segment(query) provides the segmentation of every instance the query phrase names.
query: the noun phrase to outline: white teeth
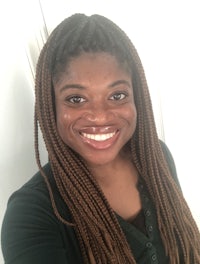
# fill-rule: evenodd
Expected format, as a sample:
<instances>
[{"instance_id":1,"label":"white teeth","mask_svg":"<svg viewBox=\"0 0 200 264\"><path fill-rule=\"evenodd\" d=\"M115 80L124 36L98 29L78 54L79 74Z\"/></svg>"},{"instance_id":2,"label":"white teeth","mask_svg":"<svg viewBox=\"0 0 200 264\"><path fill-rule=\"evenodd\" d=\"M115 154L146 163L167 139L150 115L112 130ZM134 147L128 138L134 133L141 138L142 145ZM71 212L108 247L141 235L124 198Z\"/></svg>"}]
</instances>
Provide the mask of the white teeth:
<instances>
[{"instance_id":1,"label":"white teeth","mask_svg":"<svg viewBox=\"0 0 200 264\"><path fill-rule=\"evenodd\" d=\"M82 133L82 136L87 137L85 138L91 139L97 141L104 141L114 136L115 134L115 132L111 133L103 134L90 134Z\"/></svg>"}]
</instances>

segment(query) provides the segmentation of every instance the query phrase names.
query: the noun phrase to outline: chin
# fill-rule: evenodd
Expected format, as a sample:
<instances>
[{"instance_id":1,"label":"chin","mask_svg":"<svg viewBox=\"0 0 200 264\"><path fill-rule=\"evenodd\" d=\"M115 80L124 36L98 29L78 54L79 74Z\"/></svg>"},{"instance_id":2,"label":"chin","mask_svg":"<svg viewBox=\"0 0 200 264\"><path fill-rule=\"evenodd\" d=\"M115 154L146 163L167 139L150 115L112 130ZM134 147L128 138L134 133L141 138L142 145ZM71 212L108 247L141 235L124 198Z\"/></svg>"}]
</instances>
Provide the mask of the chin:
<instances>
[{"instance_id":1,"label":"chin","mask_svg":"<svg viewBox=\"0 0 200 264\"><path fill-rule=\"evenodd\" d=\"M94 156L90 158L86 157L83 157L83 158L88 166L90 167L94 167L110 165L116 162L117 162L118 158L118 156L109 156L109 158L106 154L108 153L105 153L101 155L94 155Z\"/></svg>"}]
</instances>

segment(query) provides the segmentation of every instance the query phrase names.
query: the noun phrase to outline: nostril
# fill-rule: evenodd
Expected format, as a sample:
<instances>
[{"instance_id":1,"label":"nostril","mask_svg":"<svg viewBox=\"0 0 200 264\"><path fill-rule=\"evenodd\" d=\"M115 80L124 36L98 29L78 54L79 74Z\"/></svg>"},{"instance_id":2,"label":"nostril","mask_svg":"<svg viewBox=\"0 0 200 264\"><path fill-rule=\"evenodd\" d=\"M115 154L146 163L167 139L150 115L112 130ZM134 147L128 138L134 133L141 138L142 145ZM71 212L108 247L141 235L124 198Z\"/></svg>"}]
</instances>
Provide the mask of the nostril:
<instances>
[{"instance_id":1,"label":"nostril","mask_svg":"<svg viewBox=\"0 0 200 264\"><path fill-rule=\"evenodd\" d=\"M114 113L113 113L108 110L104 110L106 111L94 111L88 112L83 115L83 118L89 121L94 122L101 123L105 123L109 121L113 120L114 116L115 116Z\"/></svg>"},{"instance_id":2,"label":"nostril","mask_svg":"<svg viewBox=\"0 0 200 264\"><path fill-rule=\"evenodd\" d=\"M88 113L83 113L85 114L81 117L89 121L94 122L96 119L96 115L95 114L91 112L86 112Z\"/></svg>"}]
</instances>

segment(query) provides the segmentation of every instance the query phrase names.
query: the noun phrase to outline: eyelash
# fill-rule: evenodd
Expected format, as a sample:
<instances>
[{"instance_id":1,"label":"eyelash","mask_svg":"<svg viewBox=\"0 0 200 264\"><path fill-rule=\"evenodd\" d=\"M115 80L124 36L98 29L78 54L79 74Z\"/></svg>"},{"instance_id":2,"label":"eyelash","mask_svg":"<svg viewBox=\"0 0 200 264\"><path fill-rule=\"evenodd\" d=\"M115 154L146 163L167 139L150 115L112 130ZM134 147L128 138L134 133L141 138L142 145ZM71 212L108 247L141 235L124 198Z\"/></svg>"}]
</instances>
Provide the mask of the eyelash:
<instances>
[{"instance_id":1,"label":"eyelash","mask_svg":"<svg viewBox=\"0 0 200 264\"><path fill-rule=\"evenodd\" d=\"M86 101L87 100L82 97L77 95L75 95L73 96L68 97L67 96L66 101L73 104L78 104L82 103ZM73 101L76 100L77 100L78 98L78 101Z\"/></svg>"},{"instance_id":2,"label":"eyelash","mask_svg":"<svg viewBox=\"0 0 200 264\"><path fill-rule=\"evenodd\" d=\"M123 100L124 99L128 96L128 94L124 92L116 92L118 93L114 93L110 98L110 99L110 100L119 101ZM120 99L116 98L114 99L115 96L118 96L116 97L120 96ZM122 95L123 98L121 98ZM113 99L111 99L112 98L113 96Z\"/></svg>"},{"instance_id":3,"label":"eyelash","mask_svg":"<svg viewBox=\"0 0 200 264\"><path fill-rule=\"evenodd\" d=\"M80 104L86 102L86 99L81 96L77 95L73 95L73 96L68 97L64 100L67 102L73 104ZM117 92L115 93L109 97L109 100L118 101L124 100L128 95L127 93L123 92ZM120 99L119 97L120 95Z\"/></svg>"}]
</instances>

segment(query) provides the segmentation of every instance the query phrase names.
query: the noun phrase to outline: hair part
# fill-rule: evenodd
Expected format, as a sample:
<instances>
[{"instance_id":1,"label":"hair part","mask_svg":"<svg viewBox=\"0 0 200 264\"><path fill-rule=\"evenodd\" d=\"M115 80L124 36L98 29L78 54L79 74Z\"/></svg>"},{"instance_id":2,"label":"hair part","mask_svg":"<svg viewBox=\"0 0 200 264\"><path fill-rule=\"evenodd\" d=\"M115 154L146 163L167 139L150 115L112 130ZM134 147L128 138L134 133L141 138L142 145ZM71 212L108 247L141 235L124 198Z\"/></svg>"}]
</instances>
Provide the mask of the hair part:
<instances>
[{"instance_id":1,"label":"hair part","mask_svg":"<svg viewBox=\"0 0 200 264\"><path fill-rule=\"evenodd\" d=\"M55 214L63 223L72 225L76 232L83 258L84 263L118 263L123 264L136 263L122 230L113 211L96 181L79 155L63 143L58 133L56 125L54 95L53 82L57 80L71 60L84 52L106 52L116 57L119 62L131 71L132 77L135 103L138 116L136 130L129 144L131 149L133 161L145 183L155 207L161 237L171 264L180 264L180 249L184 256L184 263L200 263L200 238L198 229L193 219L181 192L173 180L162 151L156 130L150 97L142 65L136 50L126 34L117 26L105 17L94 15L89 17L82 14L76 14L66 19L52 32L41 53L38 62L36 73L35 140L36 158L41 172L47 184ZM70 223L60 215L56 206L53 193L48 178L43 171L40 161L38 146L38 122L42 131L55 181L58 189L72 216L72 223Z\"/></svg>"}]
</instances>

